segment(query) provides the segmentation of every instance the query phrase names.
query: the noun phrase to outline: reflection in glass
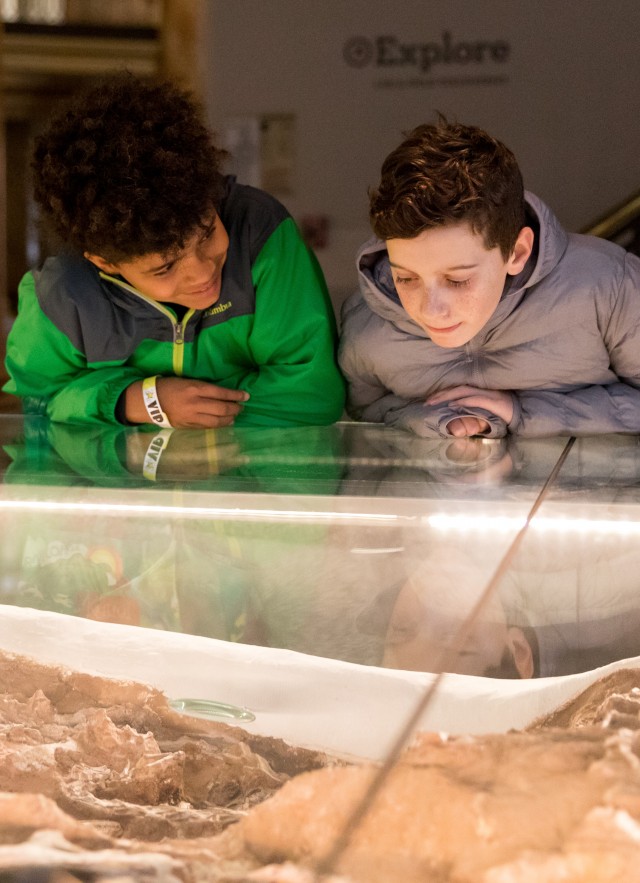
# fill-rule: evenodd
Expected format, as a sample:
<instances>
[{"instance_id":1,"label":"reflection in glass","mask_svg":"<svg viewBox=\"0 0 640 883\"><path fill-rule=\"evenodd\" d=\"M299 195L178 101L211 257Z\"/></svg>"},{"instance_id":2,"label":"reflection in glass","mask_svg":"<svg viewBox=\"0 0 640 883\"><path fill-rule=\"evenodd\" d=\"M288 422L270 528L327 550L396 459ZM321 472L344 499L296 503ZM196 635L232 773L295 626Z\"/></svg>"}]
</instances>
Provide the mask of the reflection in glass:
<instances>
[{"instance_id":1,"label":"reflection in glass","mask_svg":"<svg viewBox=\"0 0 640 883\"><path fill-rule=\"evenodd\" d=\"M632 436L578 440L495 594L474 625L462 652L454 658L447 651L522 525L532 504L567 440L425 440L385 427L357 424L260 431L182 431L165 437L160 451L155 428L55 426L39 420L19 420L0 424L4 481L0 496L0 600L4 603L127 625L173 631L253 645L282 648L360 664L414 671L445 671L495 678L550 677L585 670L640 653L640 593L637 586L640 521L640 446ZM149 450L161 452L154 470L149 471Z\"/></svg>"}]
</instances>

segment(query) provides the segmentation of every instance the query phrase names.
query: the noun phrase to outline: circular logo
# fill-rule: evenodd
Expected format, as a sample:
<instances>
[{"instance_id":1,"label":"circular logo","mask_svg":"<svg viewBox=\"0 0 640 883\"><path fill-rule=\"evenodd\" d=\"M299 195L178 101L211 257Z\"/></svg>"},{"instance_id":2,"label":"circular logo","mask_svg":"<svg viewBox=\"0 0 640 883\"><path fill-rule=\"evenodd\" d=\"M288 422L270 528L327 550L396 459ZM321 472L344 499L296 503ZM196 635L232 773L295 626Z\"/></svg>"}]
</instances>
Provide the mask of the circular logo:
<instances>
[{"instance_id":1,"label":"circular logo","mask_svg":"<svg viewBox=\"0 0 640 883\"><path fill-rule=\"evenodd\" d=\"M361 68L371 63L374 56L374 47L371 41L364 37L352 37L345 42L343 49L343 57L345 61L350 67Z\"/></svg>"}]
</instances>

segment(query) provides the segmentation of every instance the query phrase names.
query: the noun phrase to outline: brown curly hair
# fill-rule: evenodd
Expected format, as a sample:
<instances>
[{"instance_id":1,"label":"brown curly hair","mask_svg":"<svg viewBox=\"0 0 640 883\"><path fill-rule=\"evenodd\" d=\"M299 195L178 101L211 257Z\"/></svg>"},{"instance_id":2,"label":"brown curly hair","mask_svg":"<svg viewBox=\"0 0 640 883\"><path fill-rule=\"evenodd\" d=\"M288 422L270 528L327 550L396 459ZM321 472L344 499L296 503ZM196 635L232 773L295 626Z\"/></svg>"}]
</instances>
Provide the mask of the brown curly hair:
<instances>
[{"instance_id":1,"label":"brown curly hair","mask_svg":"<svg viewBox=\"0 0 640 883\"><path fill-rule=\"evenodd\" d=\"M383 161L379 188L370 190L370 219L374 232L380 239L413 238L426 229L461 222L469 222L474 232L482 234L487 249L499 247L506 261L512 253L517 237L525 222L524 190L522 176L514 155L505 145L477 127L448 122L441 114L436 124L422 124L406 135L406 139Z\"/></svg>"},{"instance_id":2,"label":"brown curly hair","mask_svg":"<svg viewBox=\"0 0 640 883\"><path fill-rule=\"evenodd\" d=\"M44 132L36 139L32 162L34 197L48 226L73 250L95 254L113 263L151 253L168 254L179 250L218 207L224 188L224 177L219 169L225 153L214 144L212 135L201 120L200 108L188 93L169 82L146 81L126 72L108 76L72 100L65 110L54 117Z\"/></svg>"}]
</instances>

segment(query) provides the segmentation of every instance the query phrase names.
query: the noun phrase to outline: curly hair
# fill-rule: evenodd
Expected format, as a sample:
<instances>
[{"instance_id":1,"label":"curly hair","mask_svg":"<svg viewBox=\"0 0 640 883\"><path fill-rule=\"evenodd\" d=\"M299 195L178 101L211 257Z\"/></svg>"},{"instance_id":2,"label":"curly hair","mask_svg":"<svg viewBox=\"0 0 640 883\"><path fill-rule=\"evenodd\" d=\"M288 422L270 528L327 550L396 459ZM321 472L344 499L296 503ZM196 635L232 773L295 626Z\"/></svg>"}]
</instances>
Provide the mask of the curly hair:
<instances>
[{"instance_id":1,"label":"curly hair","mask_svg":"<svg viewBox=\"0 0 640 883\"><path fill-rule=\"evenodd\" d=\"M384 160L379 188L370 190L370 220L374 232L380 239L413 238L426 229L461 222L468 222L474 232L482 234L487 249L499 247L505 260L509 257L525 221L524 187L521 173L514 155L505 145L477 127L450 123L440 115L436 124L422 124L406 135L406 139Z\"/></svg>"},{"instance_id":2,"label":"curly hair","mask_svg":"<svg viewBox=\"0 0 640 883\"><path fill-rule=\"evenodd\" d=\"M151 253L170 254L181 249L187 240L205 224L223 196L224 178L219 168L226 153L217 147L201 118L200 109L190 95L171 83L142 80L127 72L107 77L73 99L65 110L52 119L45 131L36 139L32 162L34 197L41 209L44 222L73 250L95 254L113 263Z\"/></svg>"}]
</instances>

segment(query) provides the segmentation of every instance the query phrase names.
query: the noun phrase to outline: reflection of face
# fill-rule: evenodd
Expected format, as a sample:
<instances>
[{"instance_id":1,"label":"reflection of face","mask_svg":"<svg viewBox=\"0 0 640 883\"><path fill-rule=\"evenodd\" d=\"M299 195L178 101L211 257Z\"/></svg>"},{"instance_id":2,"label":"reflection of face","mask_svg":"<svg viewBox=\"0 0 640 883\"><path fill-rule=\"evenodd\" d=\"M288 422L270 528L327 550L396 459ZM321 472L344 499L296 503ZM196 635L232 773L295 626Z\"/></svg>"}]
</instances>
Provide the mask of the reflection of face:
<instances>
[{"instance_id":1,"label":"reflection of face","mask_svg":"<svg viewBox=\"0 0 640 883\"><path fill-rule=\"evenodd\" d=\"M457 548L444 544L422 560L401 587L389 617L385 636L382 665L390 668L434 672L445 671L470 675L490 675L490 670L500 671L505 657L514 662L509 668L514 668L521 677L533 677L533 654L522 630L508 625L500 599L495 593L483 605L479 616L467 635L460 653L453 658L450 648L481 597L486 586L488 562L473 559ZM513 671L508 676L518 676Z\"/></svg>"},{"instance_id":2,"label":"reflection of face","mask_svg":"<svg viewBox=\"0 0 640 883\"><path fill-rule=\"evenodd\" d=\"M469 609L457 611L432 605L428 606L421 599L409 580L400 591L387 629L382 663L385 667L408 670L437 672L442 669L462 674L482 675L487 668L499 666L507 641L507 626L503 615L496 615L494 609L488 618L481 617L472 630L460 655L454 660L448 658L447 649L462 626L465 613L469 614Z\"/></svg>"},{"instance_id":3,"label":"reflection of face","mask_svg":"<svg viewBox=\"0 0 640 883\"><path fill-rule=\"evenodd\" d=\"M85 255L101 269L110 274L119 274L131 285L146 296L159 302L172 303L195 309L206 309L218 301L221 291L222 269L226 259L229 241L226 229L215 213L209 224L187 241L183 250L170 255L150 254L113 264L93 255Z\"/></svg>"},{"instance_id":4,"label":"reflection of face","mask_svg":"<svg viewBox=\"0 0 640 883\"><path fill-rule=\"evenodd\" d=\"M511 258L506 262L498 246L487 250L482 235L473 231L467 221L428 229L410 239L389 239L386 243L397 293L406 312L427 334L435 344L445 348L463 346L482 329L495 311L502 294L507 274L514 274L521 271L531 250L529 242L530 228L523 228Z\"/></svg>"}]
</instances>

